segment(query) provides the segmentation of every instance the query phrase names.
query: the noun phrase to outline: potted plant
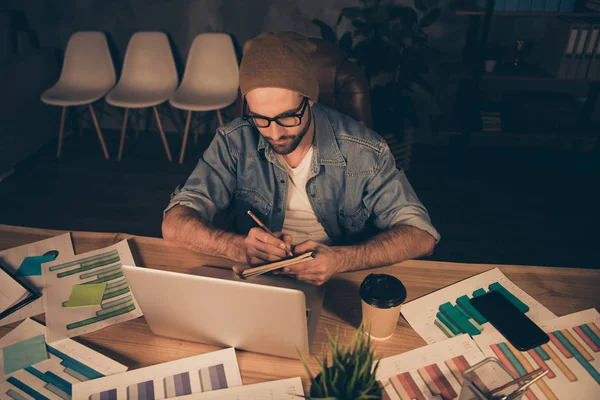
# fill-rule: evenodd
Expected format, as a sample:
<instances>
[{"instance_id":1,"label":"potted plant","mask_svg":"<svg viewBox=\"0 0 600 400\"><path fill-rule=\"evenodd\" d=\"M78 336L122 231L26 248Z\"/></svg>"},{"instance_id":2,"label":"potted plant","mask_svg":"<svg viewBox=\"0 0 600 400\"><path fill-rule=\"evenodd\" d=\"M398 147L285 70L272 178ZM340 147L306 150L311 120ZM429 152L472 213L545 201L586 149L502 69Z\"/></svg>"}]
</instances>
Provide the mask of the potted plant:
<instances>
[{"instance_id":1,"label":"potted plant","mask_svg":"<svg viewBox=\"0 0 600 400\"><path fill-rule=\"evenodd\" d=\"M301 355L301 359L310 378L311 386L309 399L346 400L371 400L382 399L382 389L376 379L376 374L379 362L375 360L374 350L372 349L369 336L365 334L364 325L360 325L350 345L346 347L339 345L339 335L334 338L328 332L329 348L331 355L331 365L328 365L327 354L321 359L317 358L321 370L315 377L311 372L309 366Z\"/></svg>"},{"instance_id":2,"label":"potted plant","mask_svg":"<svg viewBox=\"0 0 600 400\"><path fill-rule=\"evenodd\" d=\"M440 0L413 0L414 7L383 0L360 0L362 6L343 8L334 26L330 26L318 19L311 21L320 28L322 38L336 43L356 62L363 67L371 89L374 129L379 132L397 132L400 125L398 116L404 117L416 126L417 120L417 113L408 93L417 85L429 93L433 94L433 88L421 76L427 72L426 56L428 36L422 29L433 24L440 17L441 9L436 7ZM353 27L338 37L338 27L348 20Z\"/></svg>"}]
</instances>

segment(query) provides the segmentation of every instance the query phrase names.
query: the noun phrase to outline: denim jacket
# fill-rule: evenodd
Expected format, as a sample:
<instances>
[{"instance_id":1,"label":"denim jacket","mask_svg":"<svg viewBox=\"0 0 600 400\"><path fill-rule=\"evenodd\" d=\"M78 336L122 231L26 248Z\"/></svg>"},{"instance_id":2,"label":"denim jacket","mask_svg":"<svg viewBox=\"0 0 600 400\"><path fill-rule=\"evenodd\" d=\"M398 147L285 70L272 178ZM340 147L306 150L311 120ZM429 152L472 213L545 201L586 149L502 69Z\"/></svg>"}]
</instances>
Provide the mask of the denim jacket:
<instances>
[{"instance_id":1,"label":"denim jacket","mask_svg":"<svg viewBox=\"0 0 600 400\"><path fill-rule=\"evenodd\" d=\"M306 187L307 194L317 218L334 243L345 243L363 239L398 224L413 226L427 232L439 242L440 235L432 225L427 211L414 192L403 171L397 169L394 158L386 142L378 135L360 123L324 105L315 104L312 108L315 125L314 149L309 178ZM245 213L250 209L274 232L281 231L284 221L289 178L268 143L250 123L242 119L236 119L218 128L212 142L183 186L175 189L165 213L177 204L184 205L197 211L207 220L211 221L216 213L234 202L237 230L245 235L254 223Z\"/></svg>"}]
</instances>

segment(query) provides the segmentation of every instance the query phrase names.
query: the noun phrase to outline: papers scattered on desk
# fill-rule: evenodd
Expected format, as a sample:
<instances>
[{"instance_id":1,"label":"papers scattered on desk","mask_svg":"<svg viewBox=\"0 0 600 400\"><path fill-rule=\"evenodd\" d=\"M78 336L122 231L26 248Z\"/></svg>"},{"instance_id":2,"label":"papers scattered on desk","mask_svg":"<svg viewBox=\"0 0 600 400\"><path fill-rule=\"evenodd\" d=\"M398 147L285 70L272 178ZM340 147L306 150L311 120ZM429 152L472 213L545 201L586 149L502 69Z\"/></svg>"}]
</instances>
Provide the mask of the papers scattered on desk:
<instances>
[{"instance_id":1,"label":"papers scattered on desk","mask_svg":"<svg viewBox=\"0 0 600 400\"><path fill-rule=\"evenodd\" d=\"M121 270L122 264L135 265L130 249L125 239L115 245L46 264L45 268L46 282L47 286L44 297L48 330L47 341L51 343L68 337L72 337L98 330L116 323L127 321L141 316L142 312L131 291ZM68 302L75 286L101 283L106 284L100 304L95 306L81 307L70 307ZM81 305L89 303L86 292L83 299L76 299L75 304Z\"/></svg>"},{"instance_id":2,"label":"papers scattered on desk","mask_svg":"<svg viewBox=\"0 0 600 400\"><path fill-rule=\"evenodd\" d=\"M468 335L460 335L435 344L426 346L395 356L385 358L380 361L377 373L377 378L391 400L418 399L456 399L460 393L462 382L462 372L466 369L483 360L485 356Z\"/></svg>"},{"instance_id":3,"label":"papers scattered on desk","mask_svg":"<svg viewBox=\"0 0 600 400\"><path fill-rule=\"evenodd\" d=\"M499 269L495 268L441 289L403 305L401 313L414 330L428 343L435 343L448 338L465 333L475 336L487 330L497 332L495 328L470 306L469 298L475 294L482 293L488 290L498 290L507 296L516 306L524 311L529 318L538 324L556 317L553 313L509 280Z\"/></svg>"},{"instance_id":4,"label":"papers scattered on desk","mask_svg":"<svg viewBox=\"0 0 600 400\"><path fill-rule=\"evenodd\" d=\"M30 399L29 398L58 400L71 398L73 385L79 382L92 380L105 376L126 371L128 368L70 339L63 340L50 345L42 342L47 328L31 319L27 319L0 340L0 394L0 398L5 399ZM21 357L19 368L4 369L7 365L15 367L14 359L5 360L6 350L10 348L15 345L20 351L27 353L27 357ZM40 355L31 353L39 353L42 348L45 353L46 359L40 361ZM26 343L33 340L36 344ZM40 350L40 340L43 345Z\"/></svg>"},{"instance_id":5,"label":"papers scattered on desk","mask_svg":"<svg viewBox=\"0 0 600 400\"><path fill-rule=\"evenodd\" d=\"M97 400L105 399L118 400L153 399L164 399L220 390L243 385L234 348L223 350L138 369L111 376L77 384L73 386L73 398Z\"/></svg>"},{"instance_id":6,"label":"papers scattered on desk","mask_svg":"<svg viewBox=\"0 0 600 400\"><path fill-rule=\"evenodd\" d=\"M295 400L302 399L304 394L300 377L292 378L255 384L243 386L205 393L200 393L188 396L178 397L177 400L214 400L221 399L228 400L232 399L239 400Z\"/></svg>"},{"instance_id":7,"label":"papers scattered on desk","mask_svg":"<svg viewBox=\"0 0 600 400\"><path fill-rule=\"evenodd\" d=\"M17 276L17 271L22 271L17 278L26 285L43 293L45 286L44 267L41 275L37 275L37 265L41 261L39 258L26 260L28 257L53 256L58 263L74 255L70 232L61 235L18 247L0 251L0 263L14 275ZM13 284L4 284L6 276L0 276L0 281L3 283L0 288L0 311L7 308L27 295L26 290ZM43 313L45 308L41 297L8 316L0 320L0 326L4 325ZM22 265L25 260L26 266Z\"/></svg>"},{"instance_id":8,"label":"papers scattered on desk","mask_svg":"<svg viewBox=\"0 0 600 400\"><path fill-rule=\"evenodd\" d=\"M531 390L536 397L541 400L558 398L571 400L600 399L600 338L599 340L600 315L594 308L550 320L539 325L550 336L551 341L532 350L521 352L512 347L498 332L486 332L473 338L486 356L498 358L514 375L521 376L538 368L546 368L550 371L541 381L533 385Z\"/></svg>"}]
</instances>

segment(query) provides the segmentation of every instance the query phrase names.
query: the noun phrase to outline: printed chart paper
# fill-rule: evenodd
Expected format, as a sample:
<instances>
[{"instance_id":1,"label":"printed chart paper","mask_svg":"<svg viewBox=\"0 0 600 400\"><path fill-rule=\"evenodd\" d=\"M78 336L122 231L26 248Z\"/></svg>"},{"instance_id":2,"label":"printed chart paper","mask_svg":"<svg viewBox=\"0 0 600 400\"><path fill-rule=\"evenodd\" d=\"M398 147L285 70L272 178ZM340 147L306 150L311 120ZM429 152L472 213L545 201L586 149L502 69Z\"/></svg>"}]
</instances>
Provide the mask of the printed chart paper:
<instances>
[{"instance_id":1,"label":"printed chart paper","mask_svg":"<svg viewBox=\"0 0 600 400\"><path fill-rule=\"evenodd\" d=\"M304 398L304 394L300 377L292 378L255 384L235 387L227 389L178 397L177 400L215 400L219 399L228 400L296 400Z\"/></svg>"},{"instance_id":2,"label":"printed chart paper","mask_svg":"<svg viewBox=\"0 0 600 400\"><path fill-rule=\"evenodd\" d=\"M142 312L133 295L121 270L122 264L135 265L131 252L126 239L112 246L75 256L69 259L45 264L47 283L46 293L44 299L48 332L47 341L51 343L68 337L72 337L95 331L114 324L130 320L141 316ZM106 283L101 304L97 306L79 307L68 307L67 303L70 297L74 286L85 284L96 284Z\"/></svg>"},{"instance_id":3,"label":"printed chart paper","mask_svg":"<svg viewBox=\"0 0 600 400\"><path fill-rule=\"evenodd\" d=\"M25 260L29 257L54 256L56 261L60 261L73 257L74 253L70 232L61 235L25 245L0 251L0 263L16 276L24 261L29 264L36 259ZM20 286L4 284L6 276L0 276L0 281L4 283L0 287L0 309L5 309L21 300L28 293ZM0 320L0 326L4 325L43 313L44 309L43 298L39 298L19 310ZM22 274L18 278L27 286L37 290L44 295L45 284L44 269L42 267L42 275L33 275L27 276ZM27 270L31 271L31 265L22 266ZM10 303L7 307L3 307L3 303Z\"/></svg>"},{"instance_id":4,"label":"printed chart paper","mask_svg":"<svg viewBox=\"0 0 600 400\"><path fill-rule=\"evenodd\" d=\"M496 290L503 294L532 320L538 324L557 317L555 315L509 280L499 269L495 268L436 291L403 305L401 313L414 330L428 343L435 343L465 332L474 337L484 331L497 331L489 322L470 305L469 299L473 296L477 296L485 293L490 290Z\"/></svg>"},{"instance_id":5,"label":"printed chart paper","mask_svg":"<svg viewBox=\"0 0 600 400\"><path fill-rule=\"evenodd\" d=\"M423 347L398 355L383 359L380 361L377 373L377 378L385 393L383 399L401 400L424 399L457 399L460 394L462 382L462 372L486 358L468 335L460 335L444 341Z\"/></svg>"},{"instance_id":6,"label":"printed chart paper","mask_svg":"<svg viewBox=\"0 0 600 400\"><path fill-rule=\"evenodd\" d=\"M227 349L138 369L88 382L78 384L73 387L73 399L108 400L117 400L164 399L229 388L242 385L241 377L234 348Z\"/></svg>"},{"instance_id":7,"label":"printed chart paper","mask_svg":"<svg viewBox=\"0 0 600 400\"><path fill-rule=\"evenodd\" d=\"M35 364L6 375L4 369L3 351L0 351L0 398L10 400L35 399L68 400L72 398L72 387L76 383L126 371L128 368L70 339L66 339L50 345L46 343L46 349L49 359ZM27 319L0 340L0 348L2 349L30 339L45 335L47 329L42 325L30 319Z\"/></svg>"},{"instance_id":8,"label":"printed chart paper","mask_svg":"<svg viewBox=\"0 0 600 400\"><path fill-rule=\"evenodd\" d=\"M478 345L486 355L496 357L517 377L539 368L549 369L549 373L540 381L532 386L531 390L526 395L529 400L542 399L600 399L600 315L595 309L591 309L550 320L539 325L550 337L551 341L534 349L524 352L518 351L497 332L487 332L474 338Z\"/></svg>"}]
</instances>

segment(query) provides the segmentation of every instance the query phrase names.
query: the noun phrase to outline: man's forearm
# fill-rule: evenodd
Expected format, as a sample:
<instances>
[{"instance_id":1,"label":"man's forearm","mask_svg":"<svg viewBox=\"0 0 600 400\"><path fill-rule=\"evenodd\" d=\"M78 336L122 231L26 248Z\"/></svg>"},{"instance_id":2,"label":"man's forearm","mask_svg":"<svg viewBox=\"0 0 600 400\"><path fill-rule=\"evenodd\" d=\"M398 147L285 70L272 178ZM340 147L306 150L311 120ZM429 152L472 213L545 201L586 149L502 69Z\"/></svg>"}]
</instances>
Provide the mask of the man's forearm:
<instances>
[{"instance_id":1,"label":"man's forearm","mask_svg":"<svg viewBox=\"0 0 600 400\"><path fill-rule=\"evenodd\" d=\"M367 241L358 245L339 247L338 249L342 251L344 256L343 270L348 271L360 269L380 267L431 254L435 245L435 240L431 235L424 231L414 227L406 225L400 225L379 234Z\"/></svg>"},{"instance_id":2,"label":"man's forearm","mask_svg":"<svg viewBox=\"0 0 600 400\"><path fill-rule=\"evenodd\" d=\"M244 260L243 247L244 236L226 231L214 227L200 215L197 211L185 206L178 205L167 212L162 224L162 230L163 236L166 240L200 253L224 257L239 262Z\"/></svg>"}]
</instances>

